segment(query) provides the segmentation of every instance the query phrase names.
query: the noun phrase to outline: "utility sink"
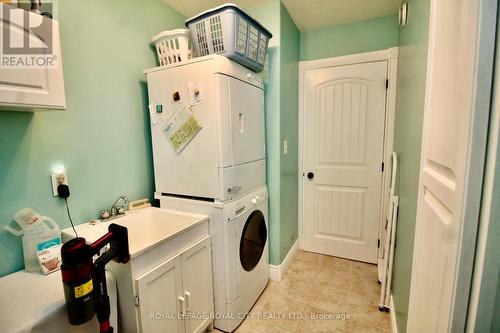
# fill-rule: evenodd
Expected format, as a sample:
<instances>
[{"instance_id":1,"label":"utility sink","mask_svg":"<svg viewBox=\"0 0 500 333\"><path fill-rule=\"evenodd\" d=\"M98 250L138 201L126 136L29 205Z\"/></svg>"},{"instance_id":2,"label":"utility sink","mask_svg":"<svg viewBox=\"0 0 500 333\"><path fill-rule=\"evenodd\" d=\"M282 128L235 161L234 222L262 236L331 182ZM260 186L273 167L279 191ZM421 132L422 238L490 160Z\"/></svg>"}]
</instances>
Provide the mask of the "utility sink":
<instances>
[{"instance_id":1,"label":"utility sink","mask_svg":"<svg viewBox=\"0 0 500 333\"><path fill-rule=\"evenodd\" d=\"M129 251L132 258L137 256L151 248L172 238L182 233L207 220L208 216L194 214L172 210L151 207L136 211L128 212L121 217L116 218L112 220L97 221L96 223L87 223L79 225L75 227L79 237L85 238L88 243L92 243L105 234L108 230L108 226L113 223L126 227L128 229ZM62 236L64 241L76 237L72 228L67 228L62 231Z\"/></svg>"}]
</instances>

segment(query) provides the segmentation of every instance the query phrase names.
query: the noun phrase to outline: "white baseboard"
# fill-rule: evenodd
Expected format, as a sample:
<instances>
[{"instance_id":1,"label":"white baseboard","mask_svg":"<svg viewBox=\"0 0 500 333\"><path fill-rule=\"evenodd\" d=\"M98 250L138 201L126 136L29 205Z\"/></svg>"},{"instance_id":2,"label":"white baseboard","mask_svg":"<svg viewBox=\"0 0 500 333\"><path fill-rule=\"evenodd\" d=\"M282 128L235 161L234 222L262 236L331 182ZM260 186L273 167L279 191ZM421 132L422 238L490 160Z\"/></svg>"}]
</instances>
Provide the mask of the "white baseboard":
<instances>
[{"instance_id":1,"label":"white baseboard","mask_svg":"<svg viewBox=\"0 0 500 333\"><path fill-rule=\"evenodd\" d=\"M270 278L271 280L279 282L282 281L283 278L285 274L293 260L298 249L298 239L297 239L289 251L287 255L283 261L280 265L273 265L269 264Z\"/></svg>"},{"instance_id":2,"label":"white baseboard","mask_svg":"<svg viewBox=\"0 0 500 333\"><path fill-rule=\"evenodd\" d=\"M270 280L275 281L281 281L279 278L281 274L279 272L280 270L278 265L273 265L269 264L269 272L270 272L269 276Z\"/></svg>"},{"instance_id":3,"label":"white baseboard","mask_svg":"<svg viewBox=\"0 0 500 333\"><path fill-rule=\"evenodd\" d=\"M396 317L392 294L391 293L389 305L390 311L391 330L392 333L397 333L397 326Z\"/></svg>"}]
</instances>

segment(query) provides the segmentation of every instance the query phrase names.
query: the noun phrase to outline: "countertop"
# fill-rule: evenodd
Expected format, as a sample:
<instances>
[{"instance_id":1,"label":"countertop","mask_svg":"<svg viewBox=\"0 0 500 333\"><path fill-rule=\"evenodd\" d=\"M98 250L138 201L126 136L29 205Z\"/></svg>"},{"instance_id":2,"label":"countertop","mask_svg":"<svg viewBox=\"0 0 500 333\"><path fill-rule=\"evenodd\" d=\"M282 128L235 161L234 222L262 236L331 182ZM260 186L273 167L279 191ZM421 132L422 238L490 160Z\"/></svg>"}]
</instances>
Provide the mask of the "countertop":
<instances>
[{"instance_id":1,"label":"countertop","mask_svg":"<svg viewBox=\"0 0 500 333\"><path fill-rule=\"evenodd\" d=\"M45 276L40 273L21 271L0 278L0 332L18 333L39 332L64 333L94 333L99 331L98 323L96 317L84 324L76 326L70 325L67 318L61 272L57 271ZM111 307L111 323L117 333L117 307L116 280L113 274L107 271L106 275Z\"/></svg>"}]
</instances>

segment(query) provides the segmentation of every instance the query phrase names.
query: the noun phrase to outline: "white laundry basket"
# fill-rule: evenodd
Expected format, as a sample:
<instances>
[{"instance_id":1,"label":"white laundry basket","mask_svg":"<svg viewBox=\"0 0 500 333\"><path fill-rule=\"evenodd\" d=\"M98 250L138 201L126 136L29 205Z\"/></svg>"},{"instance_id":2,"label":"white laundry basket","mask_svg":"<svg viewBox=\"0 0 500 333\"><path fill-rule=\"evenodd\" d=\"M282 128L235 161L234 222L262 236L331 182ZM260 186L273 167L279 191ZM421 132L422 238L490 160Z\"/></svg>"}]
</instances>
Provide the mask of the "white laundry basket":
<instances>
[{"instance_id":1,"label":"white laundry basket","mask_svg":"<svg viewBox=\"0 0 500 333\"><path fill-rule=\"evenodd\" d=\"M199 56L203 56L215 53L223 55L256 72L262 71L265 61L269 40L273 35L258 22L247 14L234 4L229 3L203 12L196 16L186 20L185 24L190 29L194 47L195 50Z\"/></svg>"},{"instance_id":2,"label":"white laundry basket","mask_svg":"<svg viewBox=\"0 0 500 333\"><path fill-rule=\"evenodd\" d=\"M190 38L190 31L187 29L175 29L177 30L164 31L153 37L151 42L156 48L158 59L161 66L184 62L193 58L192 45Z\"/></svg>"}]
</instances>

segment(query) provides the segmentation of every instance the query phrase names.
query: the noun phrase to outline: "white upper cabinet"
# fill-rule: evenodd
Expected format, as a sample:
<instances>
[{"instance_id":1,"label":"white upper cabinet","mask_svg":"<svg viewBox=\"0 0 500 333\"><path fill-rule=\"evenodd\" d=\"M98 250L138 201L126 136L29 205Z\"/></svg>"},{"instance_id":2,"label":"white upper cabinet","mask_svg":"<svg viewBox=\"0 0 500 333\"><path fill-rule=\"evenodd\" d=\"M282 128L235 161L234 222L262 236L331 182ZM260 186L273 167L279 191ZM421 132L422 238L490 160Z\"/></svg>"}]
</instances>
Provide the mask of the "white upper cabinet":
<instances>
[{"instance_id":1,"label":"white upper cabinet","mask_svg":"<svg viewBox=\"0 0 500 333\"><path fill-rule=\"evenodd\" d=\"M34 13L0 3L0 84L0 110L23 111L66 109L62 63L61 58L59 28L58 22Z\"/></svg>"}]
</instances>

